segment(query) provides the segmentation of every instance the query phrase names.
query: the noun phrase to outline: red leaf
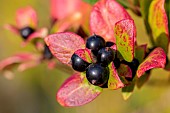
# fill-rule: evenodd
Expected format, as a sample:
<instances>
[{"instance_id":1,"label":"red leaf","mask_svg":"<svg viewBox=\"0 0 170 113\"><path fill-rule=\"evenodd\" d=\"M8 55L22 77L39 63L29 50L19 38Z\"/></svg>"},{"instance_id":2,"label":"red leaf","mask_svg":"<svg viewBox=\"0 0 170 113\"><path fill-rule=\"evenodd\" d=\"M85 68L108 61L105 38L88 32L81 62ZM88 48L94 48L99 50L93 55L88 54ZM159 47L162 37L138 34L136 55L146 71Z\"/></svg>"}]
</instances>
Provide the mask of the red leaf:
<instances>
[{"instance_id":1,"label":"red leaf","mask_svg":"<svg viewBox=\"0 0 170 113\"><path fill-rule=\"evenodd\" d=\"M83 48L85 48L85 43L83 39L79 36L73 33L69 32L60 32L62 33L58 33L50 35L46 37L45 36L45 41L47 45L51 51L54 56L60 61L65 64L69 64L69 63L71 59L72 54L77 50Z\"/></svg>"},{"instance_id":2,"label":"red leaf","mask_svg":"<svg viewBox=\"0 0 170 113\"><path fill-rule=\"evenodd\" d=\"M114 63L112 63L109 65L110 71L110 73L108 83L108 88L111 89L115 89L113 90L118 89L124 87L124 85L120 79L118 75L117 71L114 65Z\"/></svg>"},{"instance_id":3,"label":"red leaf","mask_svg":"<svg viewBox=\"0 0 170 113\"><path fill-rule=\"evenodd\" d=\"M119 76L127 77L128 78L132 78L132 73L131 68L127 65L123 64L122 63L118 69Z\"/></svg>"},{"instance_id":4,"label":"red leaf","mask_svg":"<svg viewBox=\"0 0 170 113\"><path fill-rule=\"evenodd\" d=\"M29 62L30 64L32 60L35 64L35 61L38 61L39 57L35 55L34 55L31 53L20 53L22 54L17 54L7 58L1 61L0 62L0 70L3 70L9 66L11 66L11 65L20 63L20 64L24 63L23 64L27 62L28 63ZM24 67L25 69L25 66Z\"/></svg>"},{"instance_id":5,"label":"red leaf","mask_svg":"<svg viewBox=\"0 0 170 113\"><path fill-rule=\"evenodd\" d=\"M64 82L64 84L62 85L57 93L56 97L58 102L63 106L70 106L68 107L74 106L78 106L83 105L87 103L88 103L94 99L101 93L102 89L101 87L100 89L100 87L89 84L86 78L85 77L80 75L80 73L75 73L77 74L74 74Z\"/></svg>"},{"instance_id":6,"label":"red leaf","mask_svg":"<svg viewBox=\"0 0 170 113\"><path fill-rule=\"evenodd\" d=\"M17 27L21 28L29 26L33 28L36 28L37 24L38 19L37 21L37 15L34 9L33 8L28 6L29 7L22 8L18 10L17 9L16 16Z\"/></svg>"},{"instance_id":7,"label":"red leaf","mask_svg":"<svg viewBox=\"0 0 170 113\"><path fill-rule=\"evenodd\" d=\"M125 19L123 20L122 20L116 23L115 26L114 33L115 31L116 41L117 49L121 54L126 61L131 62L133 60L134 56L134 44L135 46L134 42L135 44L134 40L136 39L136 29L134 23L134 21L130 19Z\"/></svg>"},{"instance_id":8,"label":"red leaf","mask_svg":"<svg viewBox=\"0 0 170 113\"><path fill-rule=\"evenodd\" d=\"M155 68L163 68L165 67L166 59L166 55L163 49L159 47L158 47L152 51L148 56L139 66L137 72L137 76L140 77L142 76L144 72L150 69Z\"/></svg>"},{"instance_id":9,"label":"red leaf","mask_svg":"<svg viewBox=\"0 0 170 113\"><path fill-rule=\"evenodd\" d=\"M16 34L17 35L19 35L19 31L17 27L13 25L7 24L3 27L6 29Z\"/></svg>"},{"instance_id":10,"label":"red leaf","mask_svg":"<svg viewBox=\"0 0 170 113\"><path fill-rule=\"evenodd\" d=\"M20 64L19 65L17 69L19 70L17 71L23 71L27 69L32 68L38 65L39 63L40 65L40 59L34 59L36 60L31 60L29 61L23 62ZM40 57L39 56L39 58L40 58Z\"/></svg>"},{"instance_id":11,"label":"red leaf","mask_svg":"<svg viewBox=\"0 0 170 113\"><path fill-rule=\"evenodd\" d=\"M78 13L75 13L71 15L70 15L65 18L61 20L59 20L56 22L55 23L52 28L51 31L52 33L61 32L67 31L67 30L71 28L78 29L76 28L80 25L82 17L81 13L77 12Z\"/></svg>"},{"instance_id":12,"label":"red leaf","mask_svg":"<svg viewBox=\"0 0 170 113\"><path fill-rule=\"evenodd\" d=\"M81 0L51 0L50 6L51 10L51 15L53 19L59 19L59 20L64 18L78 10L80 6Z\"/></svg>"},{"instance_id":13,"label":"red leaf","mask_svg":"<svg viewBox=\"0 0 170 113\"><path fill-rule=\"evenodd\" d=\"M124 8L114 0L101 0L95 4L91 13L90 20L90 26L92 35L94 33L98 35L100 35L105 38L106 41L111 41L115 42L116 40L114 36L114 29L115 23L123 19L131 18L130 16Z\"/></svg>"},{"instance_id":14,"label":"red leaf","mask_svg":"<svg viewBox=\"0 0 170 113\"><path fill-rule=\"evenodd\" d=\"M83 0L51 0L50 4L51 6L50 5L51 11L51 15L53 19L57 19L60 20L66 17L78 12L82 10L84 11L88 10L88 7L89 5L84 2L81 1ZM87 9L85 9L86 7Z\"/></svg>"}]
</instances>

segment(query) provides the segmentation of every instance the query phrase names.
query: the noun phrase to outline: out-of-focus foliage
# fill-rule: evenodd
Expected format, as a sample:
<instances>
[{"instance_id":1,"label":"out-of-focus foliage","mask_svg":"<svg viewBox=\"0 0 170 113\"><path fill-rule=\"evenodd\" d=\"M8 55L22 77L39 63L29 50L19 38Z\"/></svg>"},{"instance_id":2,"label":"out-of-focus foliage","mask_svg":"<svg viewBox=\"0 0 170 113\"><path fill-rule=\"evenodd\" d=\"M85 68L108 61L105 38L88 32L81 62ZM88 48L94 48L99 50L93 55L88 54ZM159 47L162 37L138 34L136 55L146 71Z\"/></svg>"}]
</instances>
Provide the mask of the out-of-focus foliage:
<instances>
[{"instance_id":1,"label":"out-of-focus foliage","mask_svg":"<svg viewBox=\"0 0 170 113\"><path fill-rule=\"evenodd\" d=\"M169 96L170 93L169 88L169 72L165 71L161 69L155 69L150 72L149 71L142 76L137 81L137 87L142 89L138 91L133 85L128 87L123 88L122 92L125 99L129 97L133 92L133 96L126 101L123 101L119 91L121 90L113 91L105 89L102 94L97 99L90 103L86 105L76 108L63 108L56 102L55 97L56 92L66 78L68 78L72 70L69 68L57 62L58 67L54 70L47 70L43 63L36 67L20 73L16 72L16 70L14 67L14 74L17 75L12 81L7 81L2 75L0 78L1 83L0 92L1 90L0 99L0 112L11 113L38 113L36 112L45 113L69 113L90 113L92 112L97 113L101 113L105 112L109 113L116 112L122 113L127 112L131 112L136 113L140 112L159 113L169 113L170 111L169 105L168 103L170 99ZM151 28L148 22L148 13L150 8L150 4L152 0L117 0L126 8L134 20L137 30L137 36L138 44L144 44L148 43L148 47L152 47L159 46L154 42L152 34ZM35 1L31 0L29 1L15 0L15 5L7 3L9 1L2 0L0 6L3 10L0 10L2 21L0 22L0 26L10 22L14 24L14 13L19 7L23 7L28 5L32 5L36 10L38 14L39 18L40 27L45 26L50 27L49 10L49 1ZM3 59L8 56L15 53L16 50L21 52L26 50L35 52L35 48L31 45L24 48L20 48L20 44L21 40L16 36L0 27L1 30L0 33L0 41L4 43L0 45L0 51L1 53L0 58ZM170 22L169 4L169 0L165 0L165 5L166 13L168 18L168 22ZM145 49L141 49L139 46L141 53L135 53L142 63L143 58L138 56L143 56ZM93 4L98 1L88 0L89 3ZM139 15L142 14L142 18L135 15ZM10 78L10 72L9 74L7 70L7 74ZM146 84L142 88L141 87L145 82ZM147 36L146 29L149 34ZM144 24L142 19L144 19ZM169 51L164 48L164 50ZM154 109L151 108L154 106ZM167 55L169 56L169 52ZM148 82L148 78L150 78ZM152 44L149 43L152 42Z\"/></svg>"}]
</instances>

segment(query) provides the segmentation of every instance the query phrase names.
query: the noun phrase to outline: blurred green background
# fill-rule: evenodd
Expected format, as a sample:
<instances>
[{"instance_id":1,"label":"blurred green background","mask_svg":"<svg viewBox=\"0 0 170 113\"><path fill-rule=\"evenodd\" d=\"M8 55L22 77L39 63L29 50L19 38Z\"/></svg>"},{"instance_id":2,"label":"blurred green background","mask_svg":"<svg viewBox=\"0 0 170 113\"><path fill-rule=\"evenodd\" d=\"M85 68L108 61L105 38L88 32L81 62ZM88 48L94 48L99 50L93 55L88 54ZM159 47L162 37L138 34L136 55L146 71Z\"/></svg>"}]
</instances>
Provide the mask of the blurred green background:
<instances>
[{"instance_id":1,"label":"blurred green background","mask_svg":"<svg viewBox=\"0 0 170 113\"><path fill-rule=\"evenodd\" d=\"M0 113L170 113L170 82L169 73L161 69L155 69L152 71L152 75L150 79L140 90L136 88L132 96L126 101L124 101L121 94L121 90L111 90L105 89L102 94L90 103L83 106L70 108L66 108L59 105L56 100L55 97L57 91L66 78L68 78L73 72L71 69L59 63L56 69L52 70L47 70L47 65L44 63L36 67L29 69L23 72L19 72L15 71L15 75L14 79L10 80L6 79L3 75L0 75ZM39 28L44 26L49 27L50 22L49 7L49 1L47 0L0 0L0 60L10 56L16 53L27 51L35 52L34 47L30 44L26 47L21 47L20 43L22 42L22 39L9 31L5 30L2 26L7 23L15 24L15 11L19 8L24 7L29 5L36 9L39 19ZM142 44L149 43L148 37L146 33L142 18L135 16L130 10L129 12L135 21L137 28L137 36L138 44Z\"/></svg>"}]
</instances>

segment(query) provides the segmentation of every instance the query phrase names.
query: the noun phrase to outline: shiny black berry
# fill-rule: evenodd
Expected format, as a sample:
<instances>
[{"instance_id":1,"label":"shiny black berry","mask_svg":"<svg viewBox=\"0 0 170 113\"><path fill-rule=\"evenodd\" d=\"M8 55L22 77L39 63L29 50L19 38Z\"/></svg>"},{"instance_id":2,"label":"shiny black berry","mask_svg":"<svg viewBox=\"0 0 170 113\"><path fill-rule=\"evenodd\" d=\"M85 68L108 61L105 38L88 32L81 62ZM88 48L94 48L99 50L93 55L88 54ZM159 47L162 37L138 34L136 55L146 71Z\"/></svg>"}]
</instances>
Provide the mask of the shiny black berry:
<instances>
[{"instance_id":1,"label":"shiny black berry","mask_svg":"<svg viewBox=\"0 0 170 113\"><path fill-rule=\"evenodd\" d=\"M87 39L86 46L86 48L90 49L94 51L97 51L102 48L105 47L105 40L100 36L98 35L94 35L90 37Z\"/></svg>"},{"instance_id":2,"label":"shiny black berry","mask_svg":"<svg viewBox=\"0 0 170 113\"><path fill-rule=\"evenodd\" d=\"M108 47L103 47L105 48L101 48L98 52L97 57L97 62L102 64L102 66L108 66L109 63L114 60L115 56L115 51L112 49Z\"/></svg>"},{"instance_id":3,"label":"shiny black berry","mask_svg":"<svg viewBox=\"0 0 170 113\"><path fill-rule=\"evenodd\" d=\"M45 44L43 53L44 59L52 59L53 57L53 56L47 45L46 46Z\"/></svg>"},{"instance_id":4,"label":"shiny black berry","mask_svg":"<svg viewBox=\"0 0 170 113\"><path fill-rule=\"evenodd\" d=\"M114 45L115 43L109 41L107 42L106 43L106 47L110 47Z\"/></svg>"},{"instance_id":5,"label":"shiny black berry","mask_svg":"<svg viewBox=\"0 0 170 113\"><path fill-rule=\"evenodd\" d=\"M30 27L24 27L26 28L22 28L20 31L20 36L21 34L22 38L26 40L34 31L35 30Z\"/></svg>"},{"instance_id":6,"label":"shiny black berry","mask_svg":"<svg viewBox=\"0 0 170 113\"><path fill-rule=\"evenodd\" d=\"M86 68L91 64L85 61L77 55L74 53L71 58L72 68L77 71L82 72L86 70Z\"/></svg>"},{"instance_id":7,"label":"shiny black berry","mask_svg":"<svg viewBox=\"0 0 170 113\"><path fill-rule=\"evenodd\" d=\"M93 64L89 65L89 66L86 70L86 77L91 84L98 86L102 86L106 83L107 83L109 76L109 71L108 67L104 67L99 64Z\"/></svg>"}]
</instances>

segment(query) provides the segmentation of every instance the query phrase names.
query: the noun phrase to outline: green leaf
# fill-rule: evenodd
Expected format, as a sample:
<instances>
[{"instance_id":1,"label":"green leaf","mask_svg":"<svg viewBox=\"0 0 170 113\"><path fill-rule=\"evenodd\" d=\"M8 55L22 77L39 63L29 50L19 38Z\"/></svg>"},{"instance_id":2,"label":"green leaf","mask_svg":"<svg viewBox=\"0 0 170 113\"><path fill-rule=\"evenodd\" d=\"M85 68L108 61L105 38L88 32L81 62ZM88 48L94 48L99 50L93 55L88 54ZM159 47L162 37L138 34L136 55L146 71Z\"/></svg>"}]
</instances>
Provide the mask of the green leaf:
<instances>
[{"instance_id":1,"label":"green leaf","mask_svg":"<svg viewBox=\"0 0 170 113\"><path fill-rule=\"evenodd\" d=\"M131 84L127 86L122 88L122 95L124 100L126 100L132 95L135 85L134 83Z\"/></svg>"},{"instance_id":2,"label":"green leaf","mask_svg":"<svg viewBox=\"0 0 170 113\"><path fill-rule=\"evenodd\" d=\"M139 0L140 2L140 8L142 16L145 21L147 21L148 24L148 16L150 3L154 0Z\"/></svg>"},{"instance_id":3,"label":"green leaf","mask_svg":"<svg viewBox=\"0 0 170 113\"><path fill-rule=\"evenodd\" d=\"M136 29L134 23L134 21L130 19L125 19L123 20L122 20L116 23L115 26L114 30L116 38L116 41L117 49L125 60L129 62L131 62L133 60L134 56L134 45L136 38Z\"/></svg>"},{"instance_id":4,"label":"green leaf","mask_svg":"<svg viewBox=\"0 0 170 113\"><path fill-rule=\"evenodd\" d=\"M140 8L142 16L144 20L146 30L150 37L150 40L154 46L154 42L152 38L153 38L151 34L151 29L148 21L149 7L152 1L153 0L139 0L140 2Z\"/></svg>"},{"instance_id":5,"label":"green leaf","mask_svg":"<svg viewBox=\"0 0 170 113\"><path fill-rule=\"evenodd\" d=\"M165 3L165 8L168 19L168 23L169 33L170 31L170 0L166 0Z\"/></svg>"},{"instance_id":6,"label":"green leaf","mask_svg":"<svg viewBox=\"0 0 170 113\"><path fill-rule=\"evenodd\" d=\"M150 73L145 73L144 75L137 79L137 80L136 84L138 88L140 88L146 83L150 76Z\"/></svg>"},{"instance_id":7,"label":"green leaf","mask_svg":"<svg viewBox=\"0 0 170 113\"><path fill-rule=\"evenodd\" d=\"M83 0L83 1L88 3L92 5L96 3L98 0Z\"/></svg>"},{"instance_id":8,"label":"green leaf","mask_svg":"<svg viewBox=\"0 0 170 113\"><path fill-rule=\"evenodd\" d=\"M140 64L143 60L145 56L146 52L146 45L147 47L146 43L145 45L136 46L135 49L135 58L138 59L138 60Z\"/></svg>"},{"instance_id":9,"label":"green leaf","mask_svg":"<svg viewBox=\"0 0 170 113\"><path fill-rule=\"evenodd\" d=\"M124 8L129 8L130 9L136 14L140 16L141 14L138 7L139 7L139 1L137 0L133 0L133 2L128 0L116 0L117 2L121 4Z\"/></svg>"},{"instance_id":10,"label":"green leaf","mask_svg":"<svg viewBox=\"0 0 170 113\"><path fill-rule=\"evenodd\" d=\"M164 6L165 0L153 0L151 3L149 10L149 13L148 18L149 24L151 28L154 42L155 42L156 46L161 47L163 48L166 53L168 52L169 38L168 21L168 20Z\"/></svg>"},{"instance_id":11,"label":"green leaf","mask_svg":"<svg viewBox=\"0 0 170 113\"><path fill-rule=\"evenodd\" d=\"M131 7L128 1L126 0L115 0L125 8L127 8Z\"/></svg>"},{"instance_id":12,"label":"green leaf","mask_svg":"<svg viewBox=\"0 0 170 113\"><path fill-rule=\"evenodd\" d=\"M118 89L124 87L124 84L122 82L119 77L116 69L113 62L109 65L109 67L110 73L108 83L108 88L111 89Z\"/></svg>"}]
</instances>

